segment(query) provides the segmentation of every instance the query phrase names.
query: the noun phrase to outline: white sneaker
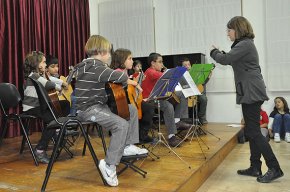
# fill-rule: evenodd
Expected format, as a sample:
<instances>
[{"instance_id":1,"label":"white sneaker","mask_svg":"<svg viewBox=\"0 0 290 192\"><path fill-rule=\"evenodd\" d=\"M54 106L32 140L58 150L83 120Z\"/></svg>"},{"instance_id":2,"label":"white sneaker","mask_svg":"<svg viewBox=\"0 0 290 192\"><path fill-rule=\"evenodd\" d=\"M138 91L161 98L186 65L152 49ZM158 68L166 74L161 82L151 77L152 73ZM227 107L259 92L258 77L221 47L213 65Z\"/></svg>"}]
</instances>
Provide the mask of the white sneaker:
<instances>
[{"instance_id":1,"label":"white sneaker","mask_svg":"<svg viewBox=\"0 0 290 192\"><path fill-rule=\"evenodd\" d=\"M285 137L285 141L288 143L290 143L290 133L288 132L286 132Z\"/></svg>"},{"instance_id":2,"label":"white sneaker","mask_svg":"<svg viewBox=\"0 0 290 192\"><path fill-rule=\"evenodd\" d=\"M99 168L103 176L103 177L106 181L108 185L113 186L118 186L118 182L116 170L116 166L108 166L103 158L99 162Z\"/></svg>"},{"instance_id":3,"label":"white sneaker","mask_svg":"<svg viewBox=\"0 0 290 192\"><path fill-rule=\"evenodd\" d=\"M275 133L274 136L274 141L278 143L281 141L280 138L280 134L279 133Z\"/></svg>"},{"instance_id":4,"label":"white sneaker","mask_svg":"<svg viewBox=\"0 0 290 192\"><path fill-rule=\"evenodd\" d=\"M136 146L131 144L131 145L126 146L123 153L123 156L140 155L149 153L148 152L148 150L144 148L140 148Z\"/></svg>"}]
</instances>

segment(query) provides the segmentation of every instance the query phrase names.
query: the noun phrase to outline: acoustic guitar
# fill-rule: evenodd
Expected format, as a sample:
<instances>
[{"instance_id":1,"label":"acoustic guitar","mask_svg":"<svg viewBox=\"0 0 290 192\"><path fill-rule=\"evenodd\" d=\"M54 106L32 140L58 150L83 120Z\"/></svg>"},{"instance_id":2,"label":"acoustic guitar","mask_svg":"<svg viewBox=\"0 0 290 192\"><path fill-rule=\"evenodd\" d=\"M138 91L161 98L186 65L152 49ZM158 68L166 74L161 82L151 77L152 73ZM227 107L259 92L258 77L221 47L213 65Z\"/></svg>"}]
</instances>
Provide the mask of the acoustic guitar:
<instances>
[{"instance_id":1,"label":"acoustic guitar","mask_svg":"<svg viewBox=\"0 0 290 192\"><path fill-rule=\"evenodd\" d=\"M132 85L128 85L127 91L128 95L128 100L129 98L130 104L131 104L137 108L138 114L138 119L142 119L142 111L141 104L143 99L143 95L140 92L136 87ZM137 82L141 87L142 82L144 78L144 74L142 70L140 70L139 77L139 78Z\"/></svg>"},{"instance_id":2,"label":"acoustic guitar","mask_svg":"<svg viewBox=\"0 0 290 192\"><path fill-rule=\"evenodd\" d=\"M56 89L52 89L48 91L47 92L49 97L55 110L57 110L54 112L56 112L58 116L63 116L63 114L60 103L59 104L59 99L57 90ZM49 81L50 81L47 72L44 72L45 74L46 79Z\"/></svg>"},{"instance_id":3,"label":"acoustic guitar","mask_svg":"<svg viewBox=\"0 0 290 192\"><path fill-rule=\"evenodd\" d=\"M174 106L180 103L180 99L179 98L175 93L176 92L169 92L166 94L170 97L166 100L168 101Z\"/></svg>"},{"instance_id":4,"label":"acoustic guitar","mask_svg":"<svg viewBox=\"0 0 290 192\"><path fill-rule=\"evenodd\" d=\"M110 108L112 112L127 120L130 120L130 114L127 99L126 93L121 84L109 83L107 83L106 86L106 90L108 98L108 102L107 103Z\"/></svg>"},{"instance_id":5,"label":"acoustic guitar","mask_svg":"<svg viewBox=\"0 0 290 192\"><path fill-rule=\"evenodd\" d=\"M197 103L197 96L195 95L196 96L192 96L188 97L188 107L194 107ZM200 85L197 85L197 87L201 94L204 90L204 86L202 84L198 84Z\"/></svg>"},{"instance_id":6,"label":"acoustic guitar","mask_svg":"<svg viewBox=\"0 0 290 192\"><path fill-rule=\"evenodd\" d=\"M73 76L71 73L73 73L74 69L73 66L70 66L70 73L68 77L60 76L60 79L68 84L68 89L62 89L62 91L58 93L59 97L59 100L66 100L70 102L70 107L71 105L71 95L73 91L73 89L71 85L71 83Z\"/></svg>"}]
</instances>

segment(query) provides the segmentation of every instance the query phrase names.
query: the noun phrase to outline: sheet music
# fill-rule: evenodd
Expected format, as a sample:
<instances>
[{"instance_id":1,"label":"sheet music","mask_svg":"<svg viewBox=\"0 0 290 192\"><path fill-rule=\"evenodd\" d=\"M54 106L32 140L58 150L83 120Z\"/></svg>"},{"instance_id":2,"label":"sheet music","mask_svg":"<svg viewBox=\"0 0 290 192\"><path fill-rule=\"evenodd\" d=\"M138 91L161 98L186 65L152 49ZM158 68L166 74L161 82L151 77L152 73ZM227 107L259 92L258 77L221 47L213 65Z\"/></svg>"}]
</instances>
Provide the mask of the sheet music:
<instances>
[{"instance_id":1,"label":"sheet music","mask_svg":"<svg viewBox=\"0 0 290 192\"><path fill-rule=\"evenodd\" d=\"M202 95L201 94L193 80L190 75L188 71L186 71L181 78L177 86L176 85L175 91L182 91L182 92L185 97L186 98L190 96L198 95Z\"/></svg>"},{"instance_id":2,"label":"sheet music","mask_svg":"<svg viewBox=\"0 0 290 192\"><path fill-rule=\"evenodd\" d=\"M177 68L167 69L163 74L158 80L154 86L148 98L148 100L153 100L157 98L155 97L160 98L164 97L168 98L167 92L172 92L174 91L176 86L180 80L180 79L186 71L186 68L182 67L175 67Z\"/></svg>"}]
</instances>

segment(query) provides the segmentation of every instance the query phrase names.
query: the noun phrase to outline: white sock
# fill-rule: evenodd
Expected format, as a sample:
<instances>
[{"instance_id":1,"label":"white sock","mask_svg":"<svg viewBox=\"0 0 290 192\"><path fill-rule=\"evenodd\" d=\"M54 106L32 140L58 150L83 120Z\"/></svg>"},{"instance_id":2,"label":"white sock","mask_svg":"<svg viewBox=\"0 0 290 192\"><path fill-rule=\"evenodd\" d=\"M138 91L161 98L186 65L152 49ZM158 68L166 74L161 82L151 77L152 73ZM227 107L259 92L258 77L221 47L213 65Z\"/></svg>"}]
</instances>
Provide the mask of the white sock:
<instances>
[{"instance_id":1,"label":"white sock","mask_svg":"<svg viewBox=\"0 0 290 192\"><path fill-rule=\"evenodd\" d=\"M176 123L180 121L180 118L175 118L175 123Z\"/></svg>"},{"instance_id":2,"label":"white sock","mask_svg":"<svg viewBox=\"0 0 290 192\"><path fill-rule=\"evenodd\" d=\"M174 136L176 135L174 134L169 134L168 137L169 139Z\"/></svg>"}]
</instances>

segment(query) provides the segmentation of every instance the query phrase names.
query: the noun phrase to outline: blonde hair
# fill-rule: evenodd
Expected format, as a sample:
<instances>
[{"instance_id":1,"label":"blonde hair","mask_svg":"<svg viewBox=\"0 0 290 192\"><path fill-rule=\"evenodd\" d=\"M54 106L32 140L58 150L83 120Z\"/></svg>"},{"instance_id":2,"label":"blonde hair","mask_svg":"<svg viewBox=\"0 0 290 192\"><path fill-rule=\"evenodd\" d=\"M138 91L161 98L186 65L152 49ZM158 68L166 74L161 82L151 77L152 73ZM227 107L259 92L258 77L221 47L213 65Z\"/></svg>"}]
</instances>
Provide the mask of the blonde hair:
<instances>
[{"instance_id":1,"label":"blonde hair","mask_svg":"<svg viewBox=\"0 0 290 192\"><path fill-rule=\"evenodd\" d=\"M255 36L251 25L249 21L244 17L240 16L235 16L237 17L233 17L227 24L227 28L235 30L235 33L236 39L240 39L244 37L247 37L251 39L254 39Z\"/></svg>"},{"instance_id":2,"label":"blonde hair","mask_svg":"<svg viewBox=\"0 0 290 192\"><path fill-rule=\"evenodd\" d=\"M97 55L103 53L110 52L112 48L112 46L110 42L105 38L103 36L97 35L90 36L90 37L86 43L85 47L85 51L88 56L90 57L94 55Z\"/></svg>"}]
</instances>

